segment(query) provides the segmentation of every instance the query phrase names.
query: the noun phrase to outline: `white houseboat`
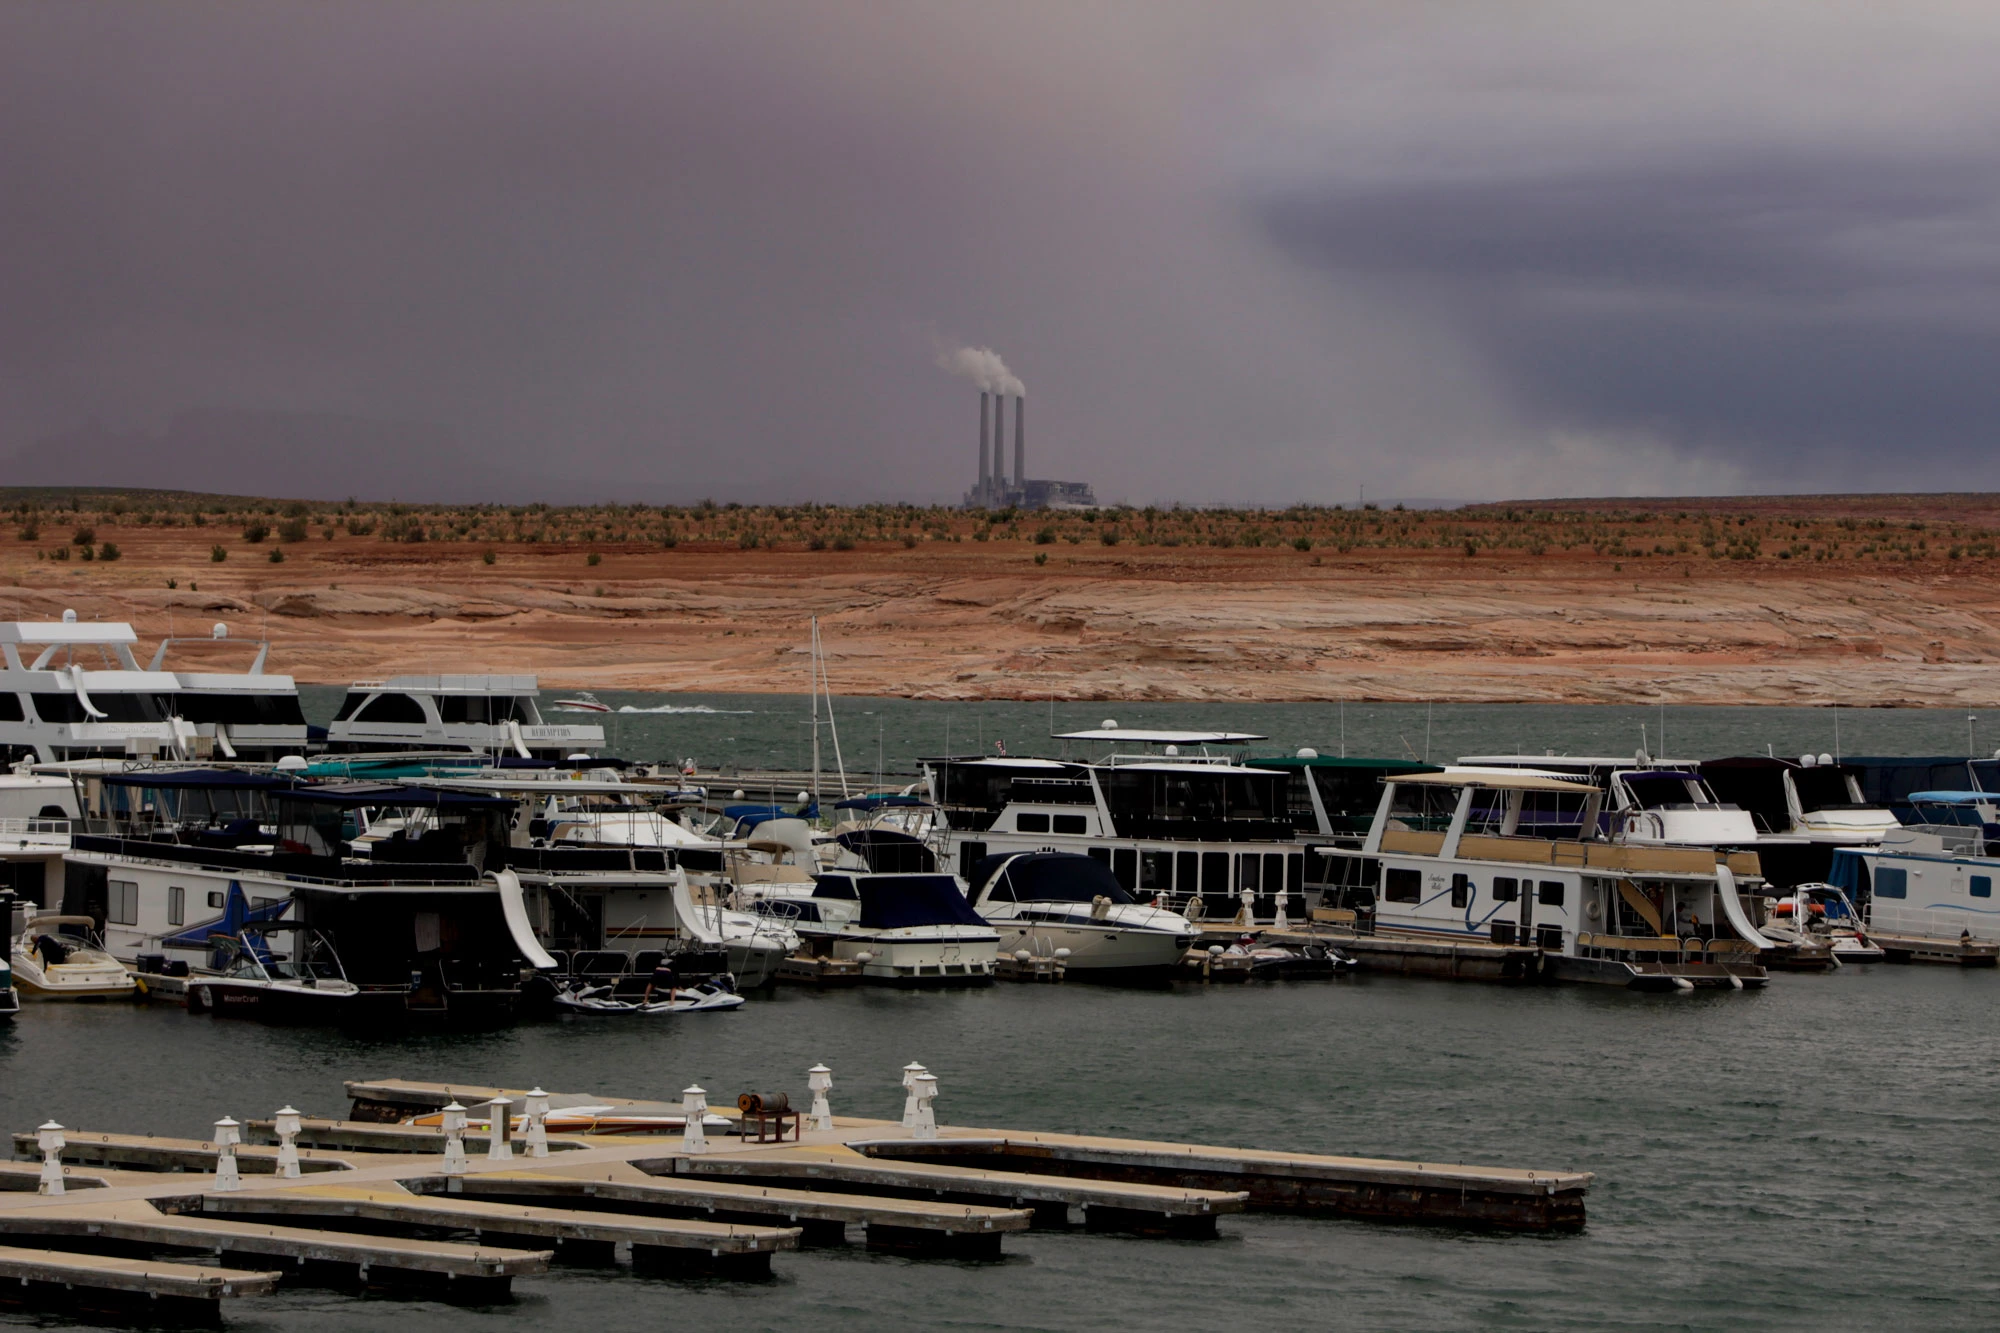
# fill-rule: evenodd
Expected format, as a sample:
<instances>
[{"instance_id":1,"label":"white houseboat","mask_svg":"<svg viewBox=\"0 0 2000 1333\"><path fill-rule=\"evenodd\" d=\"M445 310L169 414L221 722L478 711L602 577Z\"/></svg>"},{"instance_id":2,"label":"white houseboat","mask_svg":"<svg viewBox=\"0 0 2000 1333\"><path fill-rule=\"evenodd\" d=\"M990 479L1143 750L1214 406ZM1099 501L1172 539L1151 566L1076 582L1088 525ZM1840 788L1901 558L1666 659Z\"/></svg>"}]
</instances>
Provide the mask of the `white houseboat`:
<instances>
[{"instance_id":1,"label":"white houseboat","mask_svg":"<svg viewBox=\"0 0 2000 1333\"><path fill-rule=\"evenodd\" d=\"M207 637L169 637L161 642L148 668L151 672L171 671L179 687L169 700L175 716L192 725L199 740L197 751L217 759L271 762L289 755L305 755L313 741L302 710L295 680L290 675L266 673L270 643L256 642L250 664L238 671L216 670L215 658L225 652L238 653L247 642L230 639L226 624L217 622Z\"/></svg>"},{"instance_id":2,"label":"white houseboat","mask_svg":"<svg viewBox=\"0 0 2000 1333\"><path fill-rule=\"evenodd\" d=\"M0 622L0 755L10 762L25 759L44 762L112 756L192 757L198 729L178 716L174 699L181 685L174 673L141 668L134 655L135 634L129 624L80 622L71 610L58 622Z\"/></svg>"},{"instance_id":3,"label":"white houseboat","mask_svg":"<svg viewBox=\"0 0 2000 1333\"><path fill-rule=\"evenodd\" d=\"M455 752L526 758L567 759L578 753L593 754L604 749L604 729L598 724L545 724L539 711L537 679L531 675L408 675L351 685L328 729L328 750L337 753L376 753L394 751Z\"/></svg>"},{"instance_id":4,"label":"white houseboat","mask_svg":"<svg viewBox=\"0 0 2000 1333\"><path fill-rule=\"evenodd\" d=\"M1761 887L1755 854L1700 848L1618 845L1596 835L1602 792L1561 776L1493 770L1398 775L1387 780L1369 835L1358 851L1329 853L1348 864L1332 876L1344 886L1334 912L1353 914L1358 934L1474 948L1410 951L1396 962L1404 970L1440 969L1451 975L1475 975L1462 955L1479 960L1479 945L1492 945L1492 975L1522 975L1650 989L1758 985L1766 979L1758 955L1779 947L1757 931L1739 894L1743 886ZM1371 950L1359 939L1356 950L1368 964Z\"/></svg>"},{"instance_id":5,"label":"white houseboat","mask_svg":"<svg viewBox=\"0 0 2000 1333\"><path fill-rule=\"evenodd\" d=\"M1994 895L2000 879L2000 794L1978 791L1933 791L1912 793L1910 803L1919 822L1890 831L1874 848L1846 848L1835 851L1829 880L1863 908L1870 936L1891 961L1936 961L1988 967L2000 962L2000 898Z\"/></svg>"}]
</instances>

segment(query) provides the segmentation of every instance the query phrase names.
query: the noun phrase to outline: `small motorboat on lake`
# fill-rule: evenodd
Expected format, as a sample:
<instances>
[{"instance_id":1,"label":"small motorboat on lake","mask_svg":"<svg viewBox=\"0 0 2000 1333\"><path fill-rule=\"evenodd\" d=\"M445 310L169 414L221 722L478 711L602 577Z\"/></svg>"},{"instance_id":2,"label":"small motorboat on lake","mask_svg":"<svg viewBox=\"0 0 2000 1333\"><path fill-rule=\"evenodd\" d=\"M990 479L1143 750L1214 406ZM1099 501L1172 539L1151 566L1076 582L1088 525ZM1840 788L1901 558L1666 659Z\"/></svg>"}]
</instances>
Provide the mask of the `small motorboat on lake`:
<instances>
[{"instance_id":1,"label":"small motorboat on lake","mask_svg":"<svg viewBox=\"0 0 2000 1333\"><path fill-rule=\"evenodd\" d=\"M125 967L104 950L93 919L89 916L38 914L29 916L20 934L13 942L10 959L14 985L30 998L70 1000L129 999L140 993L137 981Z\"/></svg>"},{"instance_id":2,"label":"small motorboat on lake","mask_svg":"<svg viewBox=\"0 0 2000 1333\"><path fill-rule=\"evenodd\" d=\"M213 973L190 976L187 982L187 1004L190 1011L221 1016L249 1016L278 1021L334 1022L351 1015L360 988L347 979L331 943L319 932L303 924L283 922L211 937ZM270 943L272 936L288 943L289 952L279 953Z\"/></svg>"}]
</instances>

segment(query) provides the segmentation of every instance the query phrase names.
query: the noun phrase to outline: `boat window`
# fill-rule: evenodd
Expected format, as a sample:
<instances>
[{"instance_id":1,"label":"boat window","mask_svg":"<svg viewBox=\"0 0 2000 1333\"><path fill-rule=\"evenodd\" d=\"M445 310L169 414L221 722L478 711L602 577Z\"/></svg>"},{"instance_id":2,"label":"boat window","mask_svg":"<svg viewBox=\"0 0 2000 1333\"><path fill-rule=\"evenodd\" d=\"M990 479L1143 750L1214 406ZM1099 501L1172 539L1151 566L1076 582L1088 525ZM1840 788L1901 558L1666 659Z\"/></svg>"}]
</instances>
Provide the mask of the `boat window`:
<instances>
[{"instance_id":1,"label":"boat window","mask_svg":"<svg viewBox=\"0 0 2000 1333\"><path fill-rule=\"evenodd\" d=\"M422 724L426 721L425 711L417 699L407 694L382 694L375 697L355 714L353 720L357 722L372 723Z\"/></svg>"},{"instance_id":2,"label":"boat window","mask_svg":"<svg viewBox=\"0 0 2000 1333\"><path fill-rule=\"evenodd\" d=\"M1877 897L1901 899L1907 897L1907 872L1899 868L1881 867L1876 870L1874 877L1874 892Z\"/></svg>"},{"instance_id":3,"label":"boat window","mask_svg":"<svg viewBox=\"0 0 2000 1333\"><path fill-rule=\"evenodd\" d=\"M815 877L815 887L812 897L824 899L856 900L858 896L853 878L847 875L824 874Z\"/></svg>"},{"instance_id":4,"label":"boat window","mask_svg":"<svg viewBox=\"0 0 2000 1333\"><path fill-rule=\"evenodd\" d=\"M82 702L74 693L36 692L32 696L36 713L44 723L81 723L93 721L130 722L158 722L164 717L159 695L111 692L91 693L92 702L105 717L95 719L86 711Z\"/></svg>"},{"instance_id":5,"label":"boat window","mask_svg":"<svg viewBox=\"0 0 2000 1333\"><path fill-rule=\"evenodd\" d=\"M1114 853L1112 865L1114 875L1120 885L1128 890L1136 887L1136 868L1137 854L1134 848L1117 848Z\"/></svg>"},{"instance_id":6,"label":"boat window","mask_svg":"<svg viewBox=\"0 0 2000 1333\"><path fill-rule=\"evenodd\" d=\"M1079 815L1058 815L1053 816L1053 831L1060 834L1083 834L1087 832L1087 817Z\"/></svg>"},{"instance_id":7,"label":"boat window","mask_svg":"<svg viewBox=\"0 0 2000 1333\"><path fill-rule=\"evenodd\" d=\"M224 894L219 891L212 891L207 894L207 906L212 909L221 909L224 905Z\"/></svg>"},{"instance_id":8,"label":"boat window","mask_svg":"<svg viewBox=\"0 0 2000 1333\"><path fill-rule=\"evenodd\" d=\"M1108 869L1111 863L1111 853L1108 848L1100 847L1092 847L1086 852L1091 858L1098 861Z\"/></svg>"},{"instance_id":9,"label":"boat window","mask_svg":"<svg viewBox=\"0 0 2000 1333\"><path fill-rule=\"evenodd\" d=\"M181 719L198 724L207 723L229 725L306 725L297 695L244 692L183 692L173 697L173 709Z\"/></svg>"},{"instance_id":10,"label":"boat window","mask_svg":"<svg viewBox=\"0 0 2000 1333\"><path fill-rule=\"evenodd\" d=\"M987 843L983 842L965 842L960 844L961 851L959 869L960 875L970 881L975 867L987 854Z\"/></svg>"},{"instance_id":11,"label":"boat window","mask_svg":"<svg viewBox=\"0 0 2000 1333\"><path fill-rule=\"evenodd\" d=\"M1248 891L1255 893L1259 888L1261 881L1261 861L1258 855L1252 853L1239 856L1237 860L1237 892Z\"/></svg>"},{"instance_id":12,"label":"boat window","mask_svg":"<svg viewBox=\"0 0 2000 1333\"><path fill-rule=\"evenodd\" d=\"M0 693L0 722L19 722L25 720L19 695L13 692Z\"/></svg>"},{"instance_id":13,"label":"boat window","mask_svg":"<svg viewBox=\"0 0 2000 1333\"><path fill-rule=\"evenodd\" d=\"M1287 887L1289 892L1296 893L1302 892L1304 885L1304 854L1296 853L1287 857Z\"/></svg>"},{"instance_id":14,"label":"boat window","mask_svg":"<svg viewBox=\"0 0 2000 1333\"><path fill-rule=\"evenodd\" d=\"M1174 853L1166 851L1145 850L1140 852L1138 887L1143 890L1172 891L1174 876Z\"/></svg>"},{"instance_id":15,"label":"boat window","mask_svg":"<svg viewBox=\"0 0 2000 1333\"><path fill-rule=\"evenodd\" d=\"M1421 900L1422 874L1414 869L1392 867L1385 870L1384 881L1384 896L1387 901L1403 903L1417 903Z\"/></svg>"},{"instance_id":16,"label":"boat window","mask_svg":"<svg viewBox=\"0 0 2000 1333\"><path fill-rule=\"evenodd\" d=\"M355 712L366 699L368 695L364 693L350 691L344 697L332 720L337 721L345 721L350 719Z\"/></svg>"},{"instance_id":17,"label":"boat window","mask_svg":"<svg viewBox=\"0 0 2000 1333\"><path fill-rule=\"evenodd\" d=\"M1225 894L1231 891L1230 878L1230 855L1225 852L1202 852L1201 891L1206 894ZM1192 885L1183 885L1184 890L1192 889Z\"/></svg>"},{"instance_id":18,"label":"boat window","mask_svg":"<svg viewBox=\"0 0 2000 1333\"><path fill-rule=\"evenodd\" d=\"M1176 852L1175 880L1181 887L1182 893L1194 893L1198 886L1199 864L1199 854L1192 852Z\"/></svg>"},{"instance_id":19,"label":"boat window","mask_svg":"<svg viewBox=\"0 0 2000 1333\"><path fill-rule=\"evenodd\" d=\"M1468 875L1461 873L1455 873L1452 877L1450 895L1451 907L1461 909L1465 908L1469 905L1473 889Z\"/></svg>"},{"instance_id":20,"label":"boat window","mask_svg":"<svg viewBox=\"0 0 2000 1333\"><path fill-rule=\"evenodd\" d=\"M1263 858L1263 887L1266 893L1277 894L1283 890L1284 882L1284 868L1285 856L1281 853L1266 853Z\"/></svg>"},{"instance_id":21,"label":"boat window","mask_svg":"<svg viewBox=\"0 0 2000 1333\"><path fill-rule=\"evenodd\" d=\"M1493 881L1493 896L1496 902L1513 902L1519 898L1519 880L1513 877L1495 877Z\"/></svg>"},{"instance_id":22,"label":"boat window","mask_svg":"<svg viewBox=\"0 0 2000 1333\"><path fill-rule=\"evenodd\" d=\"M1987 898L1992 897L1992 879L1988 876L1976 876L1970 876L1970 895L1974 897Z\"/></svg>"},{"instance_id":23,"label":"boat window","mask_svg":"<svg viewBox=\"0 0 2000 1333\"><path fill-rule=\"evenodd\" d=\"M108 883L107 919L110 924L133 925L138 924L138 888L136 882L111 879Z\"/></svg>"},{"instance_id":24,"label":"boat window","mask_svg":"<svg viewBox=\"0 0 2000 1333\"><path fill-rule=\"evenodd\" d=\"M170 886L168 890L168 924L176 926L184 925L185 909L185 889L180 886Z\"/></svg>"},{"instance_id":25,"label":"boat window","mask_svg":"<svg viewBox=\"0 0 2000 1333\"><path fill-rule=\"evenodd\" d=\"M1544 905L1560 907L1564 905L1565 885L1558 881L1541 881L1539 885L1539 902Z\"/></svg>"},{"instance_id":26,"label":"boat window","mask_svg":"<svg viewBox=\"0 0 2000 1333\"><path fill-rule=\"evenodd\" d=\"M1017 815L1017 831L1042 833L1050 831L1050 816L1045 813L1022 812Z\"/></svg>"}]
</instances>

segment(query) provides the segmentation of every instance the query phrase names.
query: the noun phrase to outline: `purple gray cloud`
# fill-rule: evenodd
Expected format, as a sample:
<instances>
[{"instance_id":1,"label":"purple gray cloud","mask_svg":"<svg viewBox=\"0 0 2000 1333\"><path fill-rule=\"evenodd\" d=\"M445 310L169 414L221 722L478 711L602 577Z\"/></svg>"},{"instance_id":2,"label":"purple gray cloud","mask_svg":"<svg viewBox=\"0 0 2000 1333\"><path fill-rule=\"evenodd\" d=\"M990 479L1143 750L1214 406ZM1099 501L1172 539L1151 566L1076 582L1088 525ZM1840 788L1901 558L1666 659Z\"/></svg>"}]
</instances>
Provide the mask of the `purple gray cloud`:
<instances>
[{"instance_id":1,"label":"purple gray cloud","mask_svg":"<svg viewBox=\"0 0 2000 1333\"><path fill-rule=\"evenodd\" d=\"M0 9L0 455L67 471L89 448L35 451L41 439L168 437L189 410L415 423L460 447L410 461L402 486L347 485L337 493L467 492L465 469L490 466L498 490L561 482L621 498L944 499L971 481L977 397L936 363L939 346L992 347L1034 391L1029 471L1095 481L1103 495L1169 501L1559 493L1962 487L1997 415L2000 99L1990 88L2000 22L1979 6L1645 5L779 5L437 3L389 7L191 3L144 7L84 1Z\"/></svg>"}]
</instances>

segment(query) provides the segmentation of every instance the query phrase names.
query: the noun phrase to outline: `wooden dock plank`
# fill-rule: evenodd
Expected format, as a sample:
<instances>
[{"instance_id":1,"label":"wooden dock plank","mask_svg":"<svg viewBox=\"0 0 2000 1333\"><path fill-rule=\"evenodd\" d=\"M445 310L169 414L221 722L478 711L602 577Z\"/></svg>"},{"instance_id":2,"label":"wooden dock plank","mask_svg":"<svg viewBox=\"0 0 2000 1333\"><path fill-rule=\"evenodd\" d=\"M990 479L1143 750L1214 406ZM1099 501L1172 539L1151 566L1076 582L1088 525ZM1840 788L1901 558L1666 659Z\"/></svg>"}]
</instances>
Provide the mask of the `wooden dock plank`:
<instances>
[{"instance_id":1,"label":"wooden dock plank","mask_svg":"<svg viewBox=\"0 0 2000 1333\"><path fill-rule=\"evenodd\" d=\"M117 1166L138 1165L160 1170L213 1172L219 1149L211 1142L173 1137L66 1130L66 1144L61 1157L66 1162ZM240 1174L274 1174L278 1149L274 1146L244 1144L235 1149ZM301 1171L314 1173L347 1170L353 1164L343 1155L308 1149L300 1149ZM35 1132L18 1132L13 1135L16 1156L40 1159Z\"/></svg>"},{"instance_id":2,"label":"wooden dock plank","mask_svg":"<svg viewBox=\"0 0 2000 1333\"><path fill-rule=\"evenodd\" d=\"M529 1198L591 1198L693 1210L786 1219L791 1222L814 1221L897 1227L953 1233L1015 1232L1029 1229L1033 1213L1022 1209L888 1197L836 1194L683 1176L657 1177L626 1167L618 1171L590 1167L570 1176L553 1171L489 1172L467 1180L467 1186L482 1195L505 1194Z\"/></svg>"},{"instance_id":3,"label":"wooden dock plank","mask_svg":"<svg viewBox=\"0 0 2000 1333\"><path fill-rule=\"evenodd\" d=\"M1243 1211L1248 1198L1244 1193L1143 1184L1095 1181L920 1162L882 1161L839 1146L809 1146L769 1152L679 1156L634 1164L658 1174L808 1180L1035 1203L1114 1208L1181 1216L1209 1216Z\"/></svg>"},{"instance_id":4,"label":"wooden dock plank","mask_svg":"<svg viewBox=\"0 0 2000 1333\"><path fill-rule=\"evenodd\" d=\"M142 1200L95 1202L0 1212L0 1235L85 1237L180 1248L219 1250L284 1258L299 1263L319 1262L396 1269L451 1277L502 1278L547 1272L550 1253L451 1242L379 1237L165 1212Z\"/></svg>"},{"instance_id":5,"label":"wooden dock plank","mask_svg":"<svg viewBox=\"0 0 2000 1333\"><path fill-rule=\"evenodd\" d=\"M279 1273L4 1246L0 1246L0 1282L60 1284L139 1294L211 1301L224 1297L268 1294L282 1278Z\"/></svg>"},{"instance_id":6,"label":"wooden dock plank","mask_svg":"<svg viewBox=\"0 0 2000 1333\"><path fill-rule=\"evenodd\" d=\"M305 1117L296 1141L302 1149L315 1149L330 1153L391 1153L441 1155L446 1140L441 1128L430 1126L365 1122ZM251 1120L245 1124L246 1135L254 1135L260 1146L277 1142L273 1120ZM583 1140L573 1136L552 1134L547 1137L551 1151L569 1151L584 1148ZM485 1135L476 1131L467 1137L469 1150L477 1151Z\"/></svg>"},{"instance_id":7,"label":"wooden dock plank","mask_svg":"<svg viewBox=\"0 0 2000 1333\"><path fill-rule=\"evenodd\" d=\"M344 1217L394 1224L441 1227L568 1241L590 1241L676 1249L694 1249L716 1254L753 1254L798 1248L799 1230L683 1219L653 1218L413 1194L398 1187L311 1186L205 1194L201 1200L204 1212L241 1216Z\"/></svg>"}]
</instances>

